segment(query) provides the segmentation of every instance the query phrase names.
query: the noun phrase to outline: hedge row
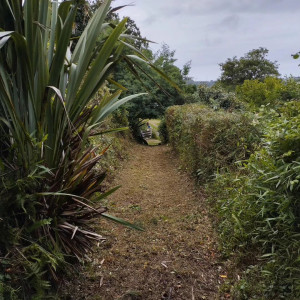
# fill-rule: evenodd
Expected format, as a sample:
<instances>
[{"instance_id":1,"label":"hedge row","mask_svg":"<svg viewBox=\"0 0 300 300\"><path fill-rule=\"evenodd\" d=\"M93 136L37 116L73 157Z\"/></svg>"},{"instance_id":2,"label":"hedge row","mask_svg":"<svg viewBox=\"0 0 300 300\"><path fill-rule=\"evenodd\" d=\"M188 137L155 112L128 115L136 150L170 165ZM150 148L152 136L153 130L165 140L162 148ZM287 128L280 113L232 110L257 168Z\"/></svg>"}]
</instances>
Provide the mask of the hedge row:
<instances>
[{"instance_id":1,"label":"hedge row","mask_svg":"<svg viewBox=\"0 0 300 300\"><path fill-rule=\"evenodd\" d=\"M169 138L169 142L173 148L177 151L184 167L190 172L198 176L201 181L206 181L212 177L219 169L226 167L233 167L234 162L247 159L252 151L258 139L258 131L247 117L240 114L222 111L215 111L205 106L197 104L177 106L169 107L166 112L166 122Z\"/></svg>"},{"instance_id":2,"label":"hedge row","mask_svg":"<svg viewBox=\"0 0 300 300\"><path fill-rule=\"evenodd\" d=\"M239 114L211 110L199 105L179 106L168 108L166 119L170 143L179 154L185 167L189 170L200 175L205 180L222 168L215 180L206 185L208 198L217 217L220 246L223 254L233 258L239 270L240 280L236 282L236 275L229 274L227 284L228 291L234 299L300 299L300 172L300 101L291 101L280 105L275 109L261 107L256 119L257 125L262 133L260 134L247 117ZM244 159L242 164L235 163ZM229 288L235 283L234 289Z\"/></svg>"},{"instance_id":3,"label":"hedge row","mask_svg":"<svg viewBox=\"0 0 300 300\"><path fill-rule=\"evenodd\" d=\"M236 284L234 299L300 299L300 161L300 101L291 101L274 110L261 108L260 116L263 135L261 146L237 171L221 175L209 185L207 193L211 202L215 208L220 220L219 226L220 239L223 253L230 255L238 256L248 267L241 277L241 281Z\"/></svg>"}]
</instances>

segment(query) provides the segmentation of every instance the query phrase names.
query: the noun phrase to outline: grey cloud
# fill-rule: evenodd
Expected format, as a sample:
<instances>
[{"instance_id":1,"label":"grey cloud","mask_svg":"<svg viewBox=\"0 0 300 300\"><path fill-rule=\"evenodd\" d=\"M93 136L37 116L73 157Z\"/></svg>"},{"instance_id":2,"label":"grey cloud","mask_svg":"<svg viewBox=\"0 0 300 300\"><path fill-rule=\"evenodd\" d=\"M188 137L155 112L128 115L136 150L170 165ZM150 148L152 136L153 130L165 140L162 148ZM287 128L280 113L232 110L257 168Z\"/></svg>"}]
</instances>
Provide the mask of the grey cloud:
<instances>
[{"instance_id":1,"label":"grey cloud","mask_svg":"<svg viewBox=\"0 0 300 300\"><path fill-rule=\"evenodd\" d=\"M220 28L225 29L236 29L239 23L239 17L236 15L232 15L223 19L218 25Z\"/></svg>"},{"instance_id":2,"label":"grey cloud","mask_svg":"<svg viewBox=\"0 0 300 300\"><path fill-rule=\"evenodd\" d=\"M207 25L206 29L210 31L216 31L214 32L222 31L222 32L230 30L230 31L235 30L237 30L239 25L240 20L239 16L235 15L231 15L224 17L219 21L218 21L217 17L216 20L217 22Z\"/></svg>"},{"instance_id":3,"label":"grey cloud","mask_svg":"<svg viewBox=\"0 0 300 300\"><path fill-rule=\"evenodd\" d=\"M273 61L277 60L280 64L279 71L282 75L289 74L296 76L300 74L298 62L291 59L291 54L300 50L299 41L299 34L300 20L299 16L300 8L300 0L174 0L135 0L135 6L124 9L123 15L128 15L135 20L143 35L159 44L151 46L154 50L158 50L163 42L169 45L171 50L176 50L175 56L179 60L175 63L181 67L185 62L192 60L191 76L198 80L217 79L220 75L220 69L218 64L234 56L240 57L250 50L261 46L269 49L269 59ZM117 0L113 3L116 6L128 3L133 0Z\"/></svg>"},{"instance_id":4,"label":"grey cloud","mask_svg":"<svg viewBox=\"0 0 300 300\"><path fill-rule=\"evenodd\" d=\"M178 14L185 15L183 14L198 15L213 14L217 12L244 13L272 13L276 12L285 13L293 13L300 10L300 1L296 0L251 0L193 0L186 1L176 0L172 1L170 0L166 0L160 5L164 10L164 14L168 15L168 9L172 8L176 8Z\"/></svg>"},{"instance_id":5,"label":"grey cloud","mask_svg":"<svg viewBox=\"0 0 300 300\"><path fill-rule=\"evenodd\" d=\"M222 45L224 43L224 39L220 37L206 37L204 41L204 44L209 47L214 47Z\"/></svg>"},{"instance_id":6,"label":"grey cloud","mask_svg":"<svg viewBox=\"0 0 300 300\"><path fill-rule=\"evenodd\" d=\"M159 17L156 15L152 15L148 17L142 21L142 25L149 26L159 21L160 17Z\"/></svg>"},{"instance_id":7,"label":"grey cloud","mask_svg":"<svg viewBox=\"0 0 300 300\"><path fill-rule=\"evenodd\" d=\"M170 16L174 17L175 16L180 16L182 12L180 8L178 7L170 7L165 13L169 15Z\"/></svg>"}]
</instances>

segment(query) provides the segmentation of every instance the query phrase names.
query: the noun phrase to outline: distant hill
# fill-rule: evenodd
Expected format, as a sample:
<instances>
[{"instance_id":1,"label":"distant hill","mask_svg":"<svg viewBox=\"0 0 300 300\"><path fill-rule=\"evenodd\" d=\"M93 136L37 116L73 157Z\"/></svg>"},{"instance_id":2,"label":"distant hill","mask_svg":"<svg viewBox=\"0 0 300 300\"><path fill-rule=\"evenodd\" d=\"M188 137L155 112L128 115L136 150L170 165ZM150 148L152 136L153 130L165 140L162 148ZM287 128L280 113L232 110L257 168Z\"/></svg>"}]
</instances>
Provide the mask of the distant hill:
<instances>
[{"instance_id":1,"label":"distant hill","mask_svg":"<svg viewBox=\"0 0 300 300\"><path fill-rule=\"evenodd\" d=\"M201 85L205 85L209 87L213 86L213 85L217 82L213 80L207 81L195 81L192 79L190 79L185 82L188 84L193 85L197 85L197 86Z\"/></svg>"}]
</instances>

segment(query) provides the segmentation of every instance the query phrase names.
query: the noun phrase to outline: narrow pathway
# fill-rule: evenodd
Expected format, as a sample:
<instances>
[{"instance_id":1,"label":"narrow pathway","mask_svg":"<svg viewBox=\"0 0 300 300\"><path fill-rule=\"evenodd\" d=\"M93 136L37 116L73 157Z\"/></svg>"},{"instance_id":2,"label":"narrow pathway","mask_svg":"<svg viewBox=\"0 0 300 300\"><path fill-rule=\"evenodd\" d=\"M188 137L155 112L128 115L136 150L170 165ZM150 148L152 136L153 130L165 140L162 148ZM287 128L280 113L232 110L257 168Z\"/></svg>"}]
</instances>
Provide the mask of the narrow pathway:
<instances>
[{"instance_id":1,"label":"narrow pathway","mask_svg":"<svg viewBox=\"0 0 300 300\"><path fill-rule=\"evenodd\" d=\"M106 242L100 246L94 256L92 264L85 274L89 282L83 282L77 290L85 297L75 299L129 299L152 300L167 299L221 299L217 295L218 286L222 284L224 272L217 259L215 236L208 215L205 202L200 193L195 190L193 181L185 174L179 171L175 158L167 146L150 147L139 145L134 145L131 150L131 157L123 169L115 179L113 185L123 185L120 189L109 198L109 213L140 225L145 228L145 232L139 232L102 220L99 229L107 238Z\"/></svg>"}]
</instances>

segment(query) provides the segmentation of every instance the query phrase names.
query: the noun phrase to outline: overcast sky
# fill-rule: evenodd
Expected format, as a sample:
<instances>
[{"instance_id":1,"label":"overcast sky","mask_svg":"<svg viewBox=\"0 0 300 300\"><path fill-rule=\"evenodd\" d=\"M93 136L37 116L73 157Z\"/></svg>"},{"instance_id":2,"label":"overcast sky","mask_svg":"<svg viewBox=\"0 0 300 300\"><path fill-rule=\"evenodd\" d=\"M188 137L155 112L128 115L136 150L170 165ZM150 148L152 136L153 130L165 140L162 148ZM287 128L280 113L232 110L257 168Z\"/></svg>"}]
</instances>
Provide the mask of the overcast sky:
<instances>
[{"instance_id":1,"label":"overcast sky","mask_svg":"<svg viewBox=\"0 0 300 300\"><path fill-rule=\"evenodd\" d=\"M250 50L260 47L266 47L269 51L268 59L279 62L279 71L282 76L287 75L300 76L299 61L292 59L291 54L300 51L300 0L114 0L113 7L125 4L135 4L119 11L120 16L129 16L134 19L141 31L142 35L159 44L150 47L154 50L159 49L163 43L169 44L171 50L176 50L175 57L179 60L175 63L180 67L188 61L192 60L192 66L190 74L195 80L216 80L220 75L220 68L218 64L234 56L240 57Z\"/></svg>"}]
</instances>

